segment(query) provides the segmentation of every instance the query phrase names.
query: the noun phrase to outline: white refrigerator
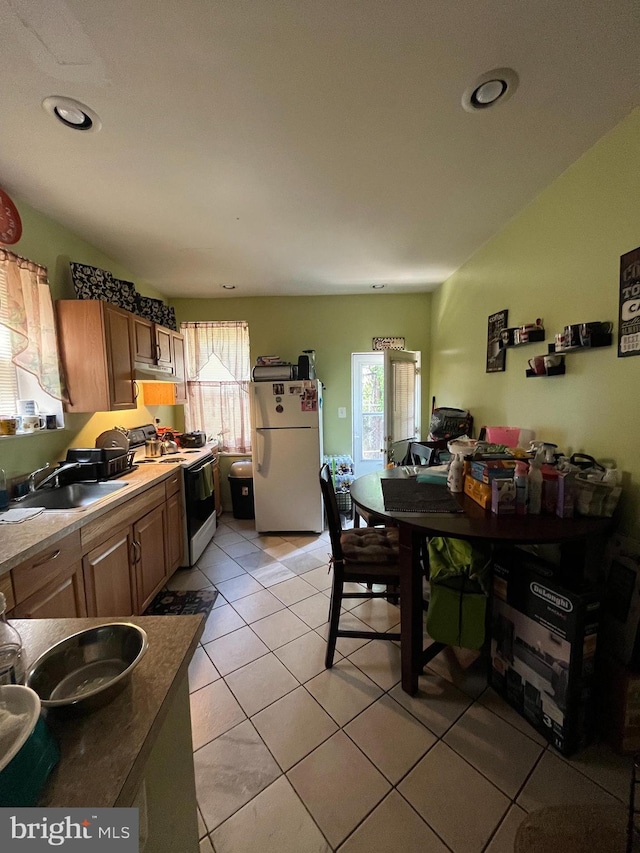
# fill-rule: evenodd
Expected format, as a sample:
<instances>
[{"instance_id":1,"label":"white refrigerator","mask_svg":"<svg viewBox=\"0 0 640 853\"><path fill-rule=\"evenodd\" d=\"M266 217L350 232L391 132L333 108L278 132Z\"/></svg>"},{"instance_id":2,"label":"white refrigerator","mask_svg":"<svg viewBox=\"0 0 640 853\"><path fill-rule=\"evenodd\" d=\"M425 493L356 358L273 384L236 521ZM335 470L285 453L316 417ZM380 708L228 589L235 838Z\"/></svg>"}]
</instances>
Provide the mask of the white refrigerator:
<instances>
[{"instance_id":1,"label":"white refrigerator","mask_svg":"<svg viewBox=\"0 0 640 853\"><path fill-rule=\"evenodd\" d=\"M324 516L319 477L323 454L322 413L322 383L318 380L293 380L279 382L267 381L251 383L253 481L256 530L260 532L308 531L321 532L324 528Z\"/></svg>"}]
</instances>

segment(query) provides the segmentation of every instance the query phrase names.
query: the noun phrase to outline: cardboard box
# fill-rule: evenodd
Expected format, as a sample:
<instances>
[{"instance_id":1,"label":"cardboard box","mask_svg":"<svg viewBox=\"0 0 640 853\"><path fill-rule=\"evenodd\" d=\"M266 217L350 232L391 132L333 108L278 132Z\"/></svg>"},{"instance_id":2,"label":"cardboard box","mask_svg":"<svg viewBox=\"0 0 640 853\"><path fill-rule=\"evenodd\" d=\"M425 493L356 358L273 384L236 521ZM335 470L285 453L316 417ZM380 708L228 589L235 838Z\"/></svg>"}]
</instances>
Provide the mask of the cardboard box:
<instances>
[{"instance_id":1,"label":"cardboard box","mask_svg":"<svg viewBox=\"0 0 640 853\"><path fill-rule=\"evenodd\" d=\"M480 482L469 475L466 475L464 483L464 492L484 509L490 509L492 497L491 486Z\"/></svg>"},{"instance_id":2,"label":"cardboard box","mask_svg":"<svg viewBox=\"0 0 640 853\"><path fill-rule=\"evenodd\" d=\"M575 472L559 472L557 483L557 494L556 513L559 517L566 518L570 518L574 517L575 507L576 485Z\"/></svg>"},{"instance_id":3,"label":"cardboard box","mask_svg":"<svg viewBox=\"0 0 640 853\"><path fill-rule=\"evenodd\" d=\"M594 666L600 606L599 596L595 590L573 590L559 585L551 568L520 551L510 550L498 556L494 566L492 605L491 654L491 684L521 715L562 753L568 755L587 742L593 731L595 718L593 698Z\"/></svg>"},{"instance_id":4,"label":"cardboard box","mask_svg":"<svg viewBox=\"0 0 640 853\"><path fill-rule=\"evenodd\" d=\"M493 479L500 478L513 478L515 470L515 462L504 460L489 460L485 461L471 461L470 466L470 472L472 477L481 482L486 483L491 483Z\"/></svg>"},{"instance_id":5,"label":"cardboard box","mask_svg":"<svg viewBox=\"0 0 640 853\"><path fill-rule=\"evenodd\" d=\"M613 658L607 655L601 655L598 662L597 673L598 719L598 729L602 738L620 753L635 753L640 751L640 674L632 671Z\"/></svg>"}]
</instances>

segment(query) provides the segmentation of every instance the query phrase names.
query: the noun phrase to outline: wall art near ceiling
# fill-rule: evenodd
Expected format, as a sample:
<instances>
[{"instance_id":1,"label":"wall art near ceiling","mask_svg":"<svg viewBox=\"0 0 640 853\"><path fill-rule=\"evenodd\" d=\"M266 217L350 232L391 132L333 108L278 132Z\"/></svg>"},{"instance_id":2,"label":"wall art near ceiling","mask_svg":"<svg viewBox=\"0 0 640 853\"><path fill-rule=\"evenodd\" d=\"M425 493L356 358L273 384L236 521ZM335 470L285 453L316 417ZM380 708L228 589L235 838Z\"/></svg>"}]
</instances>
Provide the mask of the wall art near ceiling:
<instances>
[{"instance_id":1,"label":"wall art near ceiling","mask_svg":"<svg viewBox=\"0 0 640 853\"><path fill-rule=\"evenodd\" d=\"M22 223L17 209L8 194L0 187L0 243L7 245L11 245L16 243L20 240L22 233Z\"/></svg>"},{"instance_id":2,"label":"wall art near ceiling","mask_svg":"<svg viewBox=\"0 0 640 853\"><path fill-rule=\"evenodd\" d=\"M506 368L506 348L501 347L501 339L502 331L507 328L508 316L508 311L507 309L492 314L488 318L486 373L497 372L504 372Z\"/></svg>"},{"instance_id":3,"label":"wall art near ceiling","mask_svg":"<svg viewBox=\"0 0 640 853\"><path fill-rule=\"evenodd\" d=\"M372 341L372 350L379 351L387 349L400 350L405 350L405 337L375 337Z\"/></svg>"},{"instance_id":4,"label":"wall art near ceiling","mask_svg":"<svg viewBox=\"0 0 640 853\"><path fill-rule=\"evenodd\" d=\"M621 256L620 271L618 346L618 357L624 357L640 355L640 247Z\"/></svg>"}]
</instances>

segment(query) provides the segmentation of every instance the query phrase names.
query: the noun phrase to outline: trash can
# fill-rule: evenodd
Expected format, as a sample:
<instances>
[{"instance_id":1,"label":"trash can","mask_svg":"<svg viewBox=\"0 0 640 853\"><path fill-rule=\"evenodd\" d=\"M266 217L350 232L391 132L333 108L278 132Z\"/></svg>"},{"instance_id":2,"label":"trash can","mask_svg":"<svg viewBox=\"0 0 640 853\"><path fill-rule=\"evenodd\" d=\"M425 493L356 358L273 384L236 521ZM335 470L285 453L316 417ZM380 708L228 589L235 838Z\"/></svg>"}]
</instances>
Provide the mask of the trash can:
<instances>
[{"instance_id":1,"label":"trash can","mask_svg":"<svg viewBox=\"0 0 640 853\"><path fill-rule=\"evenodd\" d=\"M231 493L234 518L241 519L255 519L253 486L252 465L252 461L238 461L232 463L228 477Z\"/></svg>"}]
</instances>

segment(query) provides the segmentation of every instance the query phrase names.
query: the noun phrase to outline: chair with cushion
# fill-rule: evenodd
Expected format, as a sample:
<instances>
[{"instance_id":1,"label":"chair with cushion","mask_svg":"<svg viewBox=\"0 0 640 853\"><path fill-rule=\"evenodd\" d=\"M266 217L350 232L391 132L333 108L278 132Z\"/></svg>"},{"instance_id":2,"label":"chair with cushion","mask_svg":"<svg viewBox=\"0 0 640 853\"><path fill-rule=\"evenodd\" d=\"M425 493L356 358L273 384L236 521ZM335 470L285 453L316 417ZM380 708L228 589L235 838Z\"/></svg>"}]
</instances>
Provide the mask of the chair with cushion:
<instances>
[{"instance_id":1,"label":"chair with cushion","mask_svg":"<svg viewBox=\"0 0 640 853\"><path fill-rule=\"evenodd\" d=\"M439 464L441 452L446 452L446 456L449 456L447 449L447 439L423 442L411 442L408 448L407 455L410 460L410 464L424 466L433 466Z\"/></svg>"},{"instance_id":2,"label":"chair with cushion","mask_svg":"<svg viewBox=\"0 0 640 853\"><path fill-rule=\"evenodd\" d=\"M325 464L320 470L320 483L323 496L331 543L333 572L333 579L329 619L329 632L325 662L327 669L332 667L337 637L394 640L400 640L400 633L386 633L371 631L360 631L341 629L339 625L342 600L348 598L390 598L389 590L380 592L369 591L355 592L345 592L344 585L349 582L360 584L379 584L398 589L399 583L398 528L378 527L367 527L343 531L329 466Z\"/></svg>"}]
</instances>

